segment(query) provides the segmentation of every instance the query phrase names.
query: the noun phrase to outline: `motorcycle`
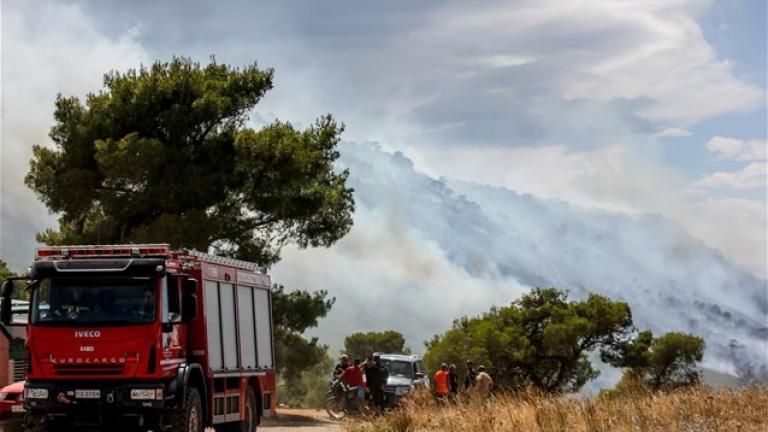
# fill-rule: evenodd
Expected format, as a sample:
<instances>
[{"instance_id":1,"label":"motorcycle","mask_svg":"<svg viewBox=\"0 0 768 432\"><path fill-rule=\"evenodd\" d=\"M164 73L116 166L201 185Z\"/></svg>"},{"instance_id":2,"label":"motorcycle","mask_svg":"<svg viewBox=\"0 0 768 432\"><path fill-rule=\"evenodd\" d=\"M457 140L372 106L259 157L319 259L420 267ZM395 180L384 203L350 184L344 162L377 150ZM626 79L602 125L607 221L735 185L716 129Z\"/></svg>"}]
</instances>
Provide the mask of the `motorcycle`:
<instances>
[{"instance_id":1,"label":"motorcycle","mask_svg":"<svg viewBox=\"0 0 768 432\"><path fill-rule=\"evenodd\" d=\"M326 401L325 408L331 418L337 420L341 420L347 415L354 415L356 414L366 416L371 414L372 410L368 403L359 398L357 391L358 387L347 385L339 379L332 380L330 391L326 393Z\"/></svg>"}]
</instances>

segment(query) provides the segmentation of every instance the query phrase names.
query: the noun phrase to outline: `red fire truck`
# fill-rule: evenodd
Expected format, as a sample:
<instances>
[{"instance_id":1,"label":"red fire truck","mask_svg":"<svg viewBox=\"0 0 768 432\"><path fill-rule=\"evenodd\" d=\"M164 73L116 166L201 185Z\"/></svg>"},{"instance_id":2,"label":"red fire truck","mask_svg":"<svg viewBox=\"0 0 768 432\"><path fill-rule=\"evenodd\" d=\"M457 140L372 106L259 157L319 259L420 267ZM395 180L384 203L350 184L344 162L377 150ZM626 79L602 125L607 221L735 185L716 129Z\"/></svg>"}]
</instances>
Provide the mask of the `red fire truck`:
<instances>
[{"instance_id":1,"label":"red fire truck","mask_svg":"<svg viewBox=\"0 0 768 432\"><path fill-rule=\"evenodd\" d=\"M139 245L43 247L38 250L26 279L31 296L29 319L26 324L29 364L24 395L27 428L36 431L67 430L74 426L94 426L147 431L200 432L208 425L219 431L254 431L262 415L274 414L276 395L271 308L271 279L253 263L191 251L172 251L168 245ZM3 308L0 317L5 325L12 325L11 300L14 284L10 279L2 285Z\"/></svg>"}]
</instances>

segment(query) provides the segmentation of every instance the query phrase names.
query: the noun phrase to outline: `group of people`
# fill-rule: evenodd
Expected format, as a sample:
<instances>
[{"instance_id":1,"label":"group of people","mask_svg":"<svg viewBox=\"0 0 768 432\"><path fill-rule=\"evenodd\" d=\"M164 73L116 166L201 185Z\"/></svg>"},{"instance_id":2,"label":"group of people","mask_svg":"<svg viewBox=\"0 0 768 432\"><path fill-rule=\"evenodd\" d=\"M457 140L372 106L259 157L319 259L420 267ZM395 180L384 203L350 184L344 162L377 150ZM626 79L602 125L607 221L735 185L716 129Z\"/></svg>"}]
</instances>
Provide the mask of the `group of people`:
<instances>
[{"instance_id":1,"label":"group of people","mask_svg":"<svg viewBox=\"0 0 768 432\"><path fill-rule=\"evenodd\" d=\"M444 400L455 400L458 395L460 390L459 375L454 364L449 365L442 362L440 370L436 371L434 375L434 391L436 398ZM483 398L487 398L490 394L493 384L493 380L487 372L485 366L480 365L475 369L473 360L466 360L466 370L463 389L467 394L475 394Z\"/></svg>"},{"instance_id":2,"label":"group of people","mask_svg":"<svg viewBox=\"0 0 768 432\"><path fill-rule=\"evenodd\" d=\"M378 355L369 355L364 363L359 359L355 359L350 365L348 356L343 355L334 369L334 378L338 378L347 385L356 388L359 398L364 399L367 393L377 410L384 410L385 388L389 375L387 368L382 364Z\"/></svg>"},{"instance_id":3,"label":"group of people","mask_svg":"<svg viewBox=\"0 0 768 432\"><path fill-rule=\"evenodd\" d=\"M369 355L364 363L359 358L350 363L347 355L342 355L339 362L334 369L334 379L339 379L348 386L355 388L360 399L365 399L367 393L375 407L380 410L384 410L385 388L389 373L377 355ZM455 400L460 391L460 382L458 373L454 364L449 365L444 362L433 378L433 389L435 397L441 400ZM475 369L473 360L467 360L463 386L463 391L467 394L474 394L482 398L487 398L490 394L494 382L482 364Z\"/></svg>"}]
</instances>

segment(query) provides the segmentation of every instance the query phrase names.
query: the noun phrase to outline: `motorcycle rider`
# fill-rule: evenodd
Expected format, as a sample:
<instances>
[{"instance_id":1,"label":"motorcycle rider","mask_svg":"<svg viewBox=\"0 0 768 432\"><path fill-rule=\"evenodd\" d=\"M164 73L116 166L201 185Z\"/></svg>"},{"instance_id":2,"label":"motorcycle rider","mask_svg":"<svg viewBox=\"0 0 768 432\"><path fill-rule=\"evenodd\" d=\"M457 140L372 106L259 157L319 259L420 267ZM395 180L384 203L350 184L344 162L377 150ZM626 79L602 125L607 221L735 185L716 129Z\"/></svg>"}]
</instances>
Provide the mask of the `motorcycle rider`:
<instances>
[{"instance_id":1,"label":"motorcycle rider","mask_svg":"<svg viewBox=\"0 0 768 432\"><path fill-rule=\"evenodd\" d=\"M345 369L340 376L340 379L347 385L351 387L356 387L356 392L359 399L363 400L365 396L365 384L363 380L363 374L360 367L361 361L360 359L355 359L351 365Z\"/></svg>"},{"instance_id":2,"label":"motorcycle rider","mask_svg":"<svg viewBox=\"0 0 768 432\"><path fill-rule=\"evenodd\" d=\"M334 367L333 378L334 379L338 379L343 372L350 366L349 362L348 357L346 354L342 354L340 358L340 362Z\"/></svg>"}]
</instances>

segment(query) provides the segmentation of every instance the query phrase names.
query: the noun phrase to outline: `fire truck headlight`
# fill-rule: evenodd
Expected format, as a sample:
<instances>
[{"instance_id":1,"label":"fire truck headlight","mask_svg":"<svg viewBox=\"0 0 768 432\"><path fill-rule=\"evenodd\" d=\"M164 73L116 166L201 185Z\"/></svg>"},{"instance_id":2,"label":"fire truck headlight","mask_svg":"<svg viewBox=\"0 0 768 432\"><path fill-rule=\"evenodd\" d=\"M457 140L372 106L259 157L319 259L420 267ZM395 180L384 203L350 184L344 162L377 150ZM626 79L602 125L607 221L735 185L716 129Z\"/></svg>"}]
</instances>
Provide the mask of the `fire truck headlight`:
<instances>
[{"instance_id":1,"label":"fire truck headlight","mask_svg":"<svg viewBox=\"0 0 768 432\"><path fill-rule=\"evenodd\" d=\"M48 389L40 388L25 388L25 399L47 399L49 395Z\"/></svg>"},{"instance_id":2,"label":"fire truck headlight","mask_svg":"<svg viewBox=\"0 0 768 432\"><path fill-rule=\"evenodd\" d=\"M163 400L163 389L132 389L130 393L130 398L133 400Z\"/></svg>"}]
</instances>

